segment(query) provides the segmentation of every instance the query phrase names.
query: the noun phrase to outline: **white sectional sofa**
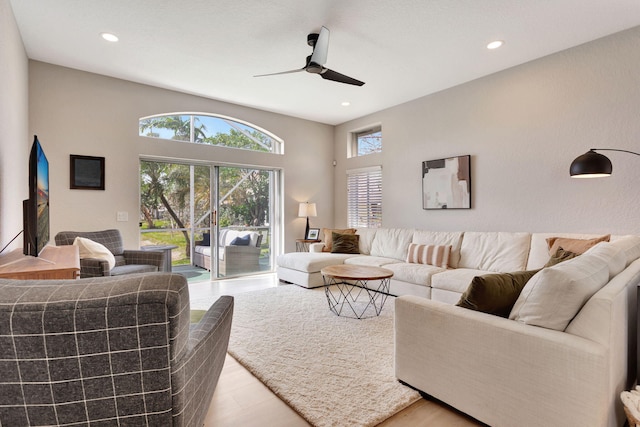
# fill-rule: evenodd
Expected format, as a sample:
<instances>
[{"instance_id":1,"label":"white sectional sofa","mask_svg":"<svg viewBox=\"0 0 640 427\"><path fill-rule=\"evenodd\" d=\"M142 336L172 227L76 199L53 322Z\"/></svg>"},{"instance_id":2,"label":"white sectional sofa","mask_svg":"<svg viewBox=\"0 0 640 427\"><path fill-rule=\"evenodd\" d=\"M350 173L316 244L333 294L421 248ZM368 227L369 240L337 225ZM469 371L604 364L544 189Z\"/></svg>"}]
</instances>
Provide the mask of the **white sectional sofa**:
<instances>
[{"instance_id":1,"label":"white sectional sofa","mask_svg":"<svg viewBox=\"0 0 640 427\"><path fill-rule=\"evenodd\" d=\"M551 273L573 271L576 277L596 269L599 282L592 295L574 302L577 312L555 329L549 326L573 294L559 289L557 301L546 302L541 320L519 315L524 300L534 304L538 287L533 291L525 286L508 319L455 305L474 277L490 273L541 269L550 257L546 238L557 236L584 239L598 236L561 233L461 232L436 232L408 229L358 229L360 254L321 253L317 252L284 254L277 258L278 275L281 280L307 287L323 286L320 268L336 263L382 266L394 271L390 293L400 297L395 299L395 372L399 380L492 426L621 426L624 422L624 412L619 397L621 391L632 387L636 377L636 297L640 276L640 236L611 236L611 243L600 243L583 255L535 274L527 284L539 283ZM448 268L406 262L410 243L430 245L452 245ZM568 285L580 295L582 283L569 277ZM316 252L322 245L311 248Z\"/></svg>"}]
</instances>

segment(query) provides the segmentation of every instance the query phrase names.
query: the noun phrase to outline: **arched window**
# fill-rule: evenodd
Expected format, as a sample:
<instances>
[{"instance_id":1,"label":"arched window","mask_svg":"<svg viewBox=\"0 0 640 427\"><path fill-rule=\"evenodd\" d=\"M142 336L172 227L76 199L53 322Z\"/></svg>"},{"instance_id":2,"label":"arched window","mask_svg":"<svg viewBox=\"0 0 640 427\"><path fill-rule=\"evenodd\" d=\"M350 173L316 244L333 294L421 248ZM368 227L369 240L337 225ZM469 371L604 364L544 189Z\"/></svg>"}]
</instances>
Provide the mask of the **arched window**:
<instances>
[{"instance_id":1,"label":"arched window","mask_svg":"<svg viewBox=\"0 0 640 427\"><path fill-rule=\"evenodd\" d=\"M144 117L139 120L139 135L147 137L181 141L200 144L204 144L279 154L283 153L282 140L271 133L245 122L223 116L200 113L173 113Z\"/></svg>"}]
</instances>

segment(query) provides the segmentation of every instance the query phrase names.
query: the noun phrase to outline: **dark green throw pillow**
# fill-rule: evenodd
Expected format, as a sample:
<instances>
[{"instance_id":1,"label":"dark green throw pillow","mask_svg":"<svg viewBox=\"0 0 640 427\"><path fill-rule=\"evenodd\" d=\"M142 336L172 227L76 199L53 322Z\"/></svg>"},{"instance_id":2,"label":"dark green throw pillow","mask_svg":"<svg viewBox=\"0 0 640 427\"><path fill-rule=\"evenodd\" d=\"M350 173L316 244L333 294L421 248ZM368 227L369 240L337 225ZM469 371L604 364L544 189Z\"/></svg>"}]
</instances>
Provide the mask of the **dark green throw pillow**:
<instances>
[{"instance_id":1,"label":"dark green throw pillow","mask_svg":"<svg viewBox=\"0 0 640 427\"><path fill-rule=\"evenodd\" d=\"M550 258L544 266L545 267L550 267L560 263L561 262L577 257L579 254L569 251L567 251L560 247L556 251Z\"/></svg>"},{"instance_id":2,"label":"dark green throw pillow","mask_svg":"<svg viewBox=\"0 0 640 427\"><path fill-rule=\"evenodd\" d=\"M341 234L333 232L332 235L332 246L331 253L359 254L359 235L353 234Z\"/></svg>"},{"instance_id":3,"label":"dark green throw pillow","mask_svg":"<svg viewBox=\"0 0 640 427\"><path fill-rule=\"evenodd\" d=\"M530 278L540 270L529 270L510 273L498 273L474 277L471 283L456 305L470 309L500 316L505 318L509 316L511 310L522 290Z\"/></svg>"}]
</instances>

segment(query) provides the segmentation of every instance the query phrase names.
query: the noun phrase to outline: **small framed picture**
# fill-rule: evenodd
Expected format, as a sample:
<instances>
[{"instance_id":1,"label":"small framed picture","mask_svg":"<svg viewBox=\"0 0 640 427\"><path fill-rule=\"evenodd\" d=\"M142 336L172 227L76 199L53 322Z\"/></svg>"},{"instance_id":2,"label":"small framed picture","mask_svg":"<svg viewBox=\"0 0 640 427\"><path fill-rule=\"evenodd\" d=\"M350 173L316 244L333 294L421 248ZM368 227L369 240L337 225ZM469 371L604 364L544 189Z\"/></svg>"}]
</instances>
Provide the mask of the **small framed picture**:
<instances>
[{"instance_id":1,"label":"small framed picture","mask_svg":"<svg viewBox=\"0 0 640 427\"><path fill-rule=\"evenodd\" d=\"M70 155L70 189L105 190L105 158L79 155Z\"/></svg>"},{"instance_id":2,"label":"small framed picture","mask_svg":"<svg viewBox=\"0 0 640 427\"><path fill-rule=\"evenodd\" d=\"M310 228L306 237L307 240L318 240L318 238L320 230L319 228Z\"/></svg>"}]
</instances>

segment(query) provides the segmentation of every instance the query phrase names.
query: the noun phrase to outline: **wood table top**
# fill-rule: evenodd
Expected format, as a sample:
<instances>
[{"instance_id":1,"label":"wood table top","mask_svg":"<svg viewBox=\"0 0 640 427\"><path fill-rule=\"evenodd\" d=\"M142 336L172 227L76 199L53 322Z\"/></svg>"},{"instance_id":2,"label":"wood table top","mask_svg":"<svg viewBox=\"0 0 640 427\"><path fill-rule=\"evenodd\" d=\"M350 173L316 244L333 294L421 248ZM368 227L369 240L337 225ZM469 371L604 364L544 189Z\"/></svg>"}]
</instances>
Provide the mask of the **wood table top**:
<instances>
[{"instance_id":1,"label":"wood table top","mask_svg":"<svg viewBox=\"0 0 640 427\"><path fill-rule=\"evenodd\" d=\"M358 265L333 265L321 269L321 274L324 276L330 276L336 278L351 280L370 280L383 279L392 277L394 273L391 270L379 267Z\"/></svg>"}]
</instances>

